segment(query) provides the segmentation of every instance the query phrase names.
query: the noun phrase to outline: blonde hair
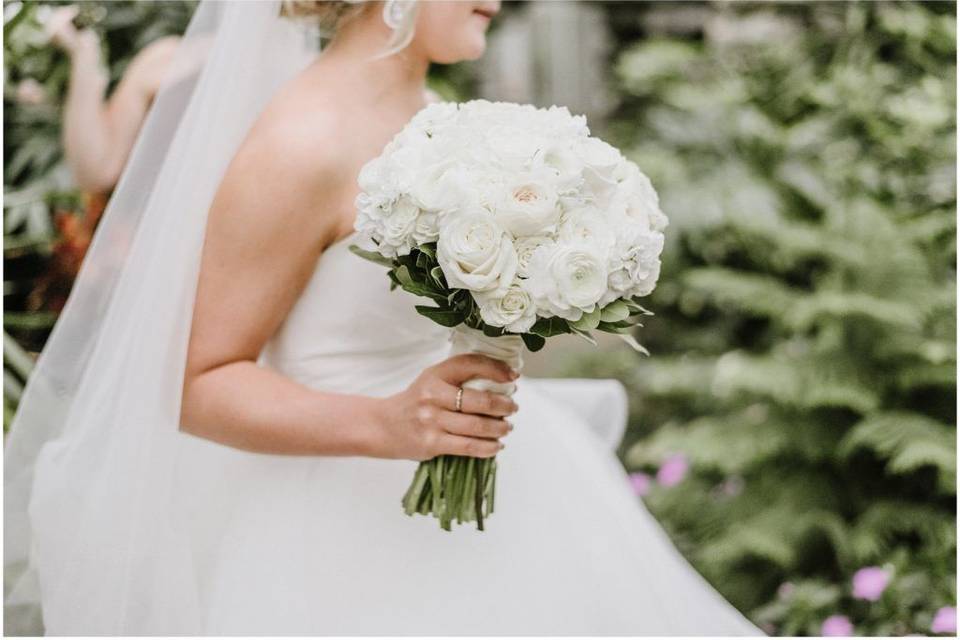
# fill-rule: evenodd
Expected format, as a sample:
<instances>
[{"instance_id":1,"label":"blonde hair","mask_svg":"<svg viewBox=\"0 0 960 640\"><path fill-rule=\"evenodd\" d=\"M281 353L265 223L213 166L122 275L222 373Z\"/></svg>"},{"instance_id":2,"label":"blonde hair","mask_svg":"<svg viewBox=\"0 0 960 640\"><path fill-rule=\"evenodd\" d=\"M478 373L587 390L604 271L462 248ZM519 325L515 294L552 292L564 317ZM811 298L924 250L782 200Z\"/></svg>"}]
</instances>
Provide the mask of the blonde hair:
<instances>
[{"instance_id":1,"label":"blonde hair","mask_svg":"<svg viewBox=\"0 0 960 640\"><path fill-rule=\"evenodd\" d=\"M282 0L281 16L308 20L318 26L322 38L327 39L332 38L338 29L361 14L367 8L369 0ZM383 57L398 52L407 46L413 38L416 12L416 3L409 3L413 5L406 13L405 18L396 28L391 27L393 32L386 50L376 57ZM385 11L390 7L385 6ZM387 5L392 4L388 0Z\"/></svg>"},{"instance_id":2,"label":"blonde hair","mask_svg":"<svg viewBox=\"0 0 960 640\"><path fill-rule=\"evenodd\" d=\"M305 19L317 24L325 37L331 37L340 26L362 13L365 8L365 3L354 0L283 0L281 14L287 17Z\"/></svg>"}]
</instances>

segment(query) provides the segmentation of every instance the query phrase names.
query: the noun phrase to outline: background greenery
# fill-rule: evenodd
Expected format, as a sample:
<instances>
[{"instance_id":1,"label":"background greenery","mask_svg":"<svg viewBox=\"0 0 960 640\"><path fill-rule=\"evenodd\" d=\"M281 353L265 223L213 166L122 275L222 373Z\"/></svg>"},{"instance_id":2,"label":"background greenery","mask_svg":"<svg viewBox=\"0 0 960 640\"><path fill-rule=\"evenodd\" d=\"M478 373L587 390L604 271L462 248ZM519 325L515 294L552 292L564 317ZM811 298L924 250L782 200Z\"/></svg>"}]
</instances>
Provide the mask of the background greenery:
<instances>
[{"instance_id":1,"label":"background greenery","mask_svg":"<svg viewBox=\"0 0 960 640\"><path fill-rule=\"evenodd\" d=\"M714 5L709 30L680 38L642 37L621 47L614 66L621 101L608 135L650 174L672 223L661 284L647 305L657 313L642 336L655 357L640 360L627 351L595 357L590 363L595 373L619 375L633 390L635 415L624 454L627 467L652 473L668 456L683 456L691 471L679 485L654 487L645 500L689 558L726 596L774 633L817 635L828 615L847 615L858 633L873 635L929 634L935 610L956 600L956 264L955 165L956 23L953 3L820 3ZM893 578L877 602L852 597L852 577L860 567L885 568Z\"/></svg>"},{"instance_id":2,"label":"background greenery","mask_svg":"<svg viewBox=\"0 0 960 640\"><path fill-rule=\"evenodd\" d=\"M654 180L671 223L661 284L646 306L656 311L641 335L653 358L642 358L625 349L568 357L563 373L620 377L633 393L631 426L621 452L642 497L687 557L722 593L772 634L819 635L829 616L847 616L856 633L878 635L928 634L937 610L956 603L956 194L955 171L956 20L953 2L650 3L604 2L613 38L610 79L618 105L601 133L631 156ZM69 250L70 228L62 216L82 217L91 201L69 187L59 147L59 107L67 80L67 60L45 42L36 19L39 3L4 2L4 264L4 406L6 427L35 353L41 348L71 283L55 266L58 254ZM158 36L183 31L193 2L84 2L84 17L101 32L114 81L137 49ZM476 86L472 69L461 65L434 72L433 84L446 98L469 97ZM875 601L855 596L852 579L859 568L876 566L891 579ZM673 11L700 12L681 30L652 29L650 15ZM29 78L40 82L46 98L40 103L23 102L20 82Z\"/></svg>"}]
</instances>

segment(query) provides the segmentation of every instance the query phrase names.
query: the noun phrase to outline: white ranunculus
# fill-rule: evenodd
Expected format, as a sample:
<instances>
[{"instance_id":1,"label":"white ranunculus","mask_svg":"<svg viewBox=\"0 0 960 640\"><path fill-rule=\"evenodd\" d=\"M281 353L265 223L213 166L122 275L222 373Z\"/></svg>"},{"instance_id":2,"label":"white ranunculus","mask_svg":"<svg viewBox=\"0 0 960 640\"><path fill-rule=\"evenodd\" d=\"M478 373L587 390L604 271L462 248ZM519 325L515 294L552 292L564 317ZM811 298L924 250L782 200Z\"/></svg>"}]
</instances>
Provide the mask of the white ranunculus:
<instances>
[{"instance_id":1,"label":"white ranunculus","mask_svg":"<svg viewBox=\"0 0 960 640\"><path fill-rule=\"evenodd\" d=\"M606 256L616 241L615 229L611 227L610 221L606 218L595 208L591 206L584 207L567 212L564 216L559 231L559 238L562 243L571 244L592 244L602 255Z\"/></svg>"},{"instance_id":2,"label":"white ranunculus","mask_svg":"<svg viewBox=\"0 0 960 640\"><path fill-rule=\"evenodd\" d=\"M552 230L558 221L560 212L553 174L547 170L520 174L504 183L500 198L495 207L495 215L499 224L516 237L540 234Z\"/></svg>"},{"instance_id":3,"label":"white ranunculus","mask_svg":"<svg viewBox=\"0 0 960 640\"><path fill-rule=\"evenodd\" d=\"M553 239L545 235L543 236L526 236L515 240L514 245L517 254L518 262L518 275L525 278L529 275L528 270L530 261L534 252L542 246L554 243Z\"/></svg>"},{"instance_id":4,"label":"white ranunculus","mask_svg":"<svg viewBox=\"0 0 960 640\"><path fill-rule=\"evenodd\" d=\"M538 307L554 315L573 320L579 319L583 312L593 311L597 303L607 290L608 276L605 257L589 245L559 245L554 247L544 246L534 252L529 267L528 288Z\"/></svg>"},{"instance_id":5,"label":"white ranunculus","mask_svg":"<svg viewBox=\"0 0 960 640\"><path fill-rule=\"evenodd\" d=\"M504 292L515 277L517 266L517 256L510 238L488 212L480 209L443 216L437 250L437 260L451 288L461 288L473 291L495 291Z\"/></svg>"},{"instance_id":6,"label":"white ranunculus","mask_svg":"<svg viewBox=\"0 0 960 640\"><path fill-rule=\"evenodd\" d=\"M508 331L516 333L523 333L529 330L536 321L536 308L530 296L521 283L515 281L501 296L489 293L477 293L473 295L479 307L481 316L485 323L491 326L504 328Z\"/></svg>"}]
</instances>

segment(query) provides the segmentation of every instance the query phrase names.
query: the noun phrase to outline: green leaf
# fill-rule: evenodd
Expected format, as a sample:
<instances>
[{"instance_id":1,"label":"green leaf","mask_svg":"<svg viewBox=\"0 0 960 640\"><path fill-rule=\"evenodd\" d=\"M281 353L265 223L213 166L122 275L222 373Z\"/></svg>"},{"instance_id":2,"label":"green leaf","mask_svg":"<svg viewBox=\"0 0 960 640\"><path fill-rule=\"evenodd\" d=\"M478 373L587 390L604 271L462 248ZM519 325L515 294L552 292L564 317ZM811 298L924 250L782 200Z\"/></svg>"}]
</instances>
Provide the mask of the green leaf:
<instances>
[{"instance_id":1,"label":"green leaf","mask_svg":"<svg viewBox=\"0 0 960 640\"><path fill-rule=\"evenodd\" d=\"M618 334L620 338L630 346L636 351L645 355L649 356L650 354L648 350L644 347L636 340L632 334Z\"/></svg>"},{"instance_id":2,"label":"green leaf","mask_svg":"<svg viewBox=\"0 0 960 640\"><path fill-rule=\"evenodd\" d=\"M439 324L446 327L454 327L464 322L464 315L459 311L435 307L431 307L422 305L416 305L415 308L417 312Z\"/></svg>"},{"instance_id":3,"label":"green leaf","mask_svg":"<svg viewBox=\"0 0 960 640\"><path fill-rule=\"evenodd\" d=\"M407 265L402 265L394 270L398 282L406 287L408 285L416 284Z\"/></svg>"},{"instance_id":4,"label":"green leaf","mask_svg":"<svg viewBox=\"0 0 960 640\"><path fill-rule=\"evenodd\" d=\"M503 328L499 327L495 327L490 325L484 324L482 330L485 336L492 337L498 337L503 336L505 332Z\"/></svg>"},{"instance_id":5,"label":"green leaf","mask_svg":"<svg viewBox=\"0 0 960 640\"><path fill-rule=\"evenodd\" d=\"M409 293L416 295L430 298L439 304L444 304L446 297L443 293L426 283L412 282L411 283L402 285L402 288Z\"/></svg>"},{"instance_id":6,"label":"green leaf","mask_svg":"<svg viewBox=\"0 0 960 640\"><path fill-rule=\"evenodd\" d=\"M597 330L603 331L608 333L621 334L630 334L637 325L633 323L624 321L616 323L601 322L597 325Z\"/></svg>"},{"instance_id":7,"label":"green leaf","mask_svg":"<svg viewBox=\"0 0 960 640\"><path fill-rule=\"evenodd\" d=\"M560 318L554 317L552 318L544 318L540 319L531 327L530 332L545 338L563 334L571 333L572 331L567 320Z\"/></svg>"},{"instance_id":8,"label":"green leaf","mask_svg":"<svg viewBox=\"0 0 960 640\"><path fill-rule=\"evenodd\" d=\"M520 336L530 352L537 352L545 346L546 340L541 336L529 333L525 333Z\"/></svg>"},{"instance_id":9,"label":"green leaf","mask_svg":"<svg viewBox=\"0 0 960 640\"><path fill-rule=\"evenodd\" d=\"M572 322L570 324L575 330L588 331L595 329L598 325L601 319L602 314L600 308L595 308L593 312L583 314L580 319Z\"/></svg>"},{"instance_id":10,"label":"green leaf","mask_svg":"<svg viewBox=\"0 0 960 640\"><path fill-rule=\"evenodd\" d=\"M622 321L629 317L630 313L630 308L627 303L621 300L616 300L602 309L600 320L607 323L618 322Z\"/></svg>"},{"instance_id":11,"label":"green leaf","mask_svg":"<svg viewBox=\"0 0 960 640\"><path fill-rule=\"evenodd\" d=\"M434 266L430 271L430 275L439 288L446 288L446 284L445 277L442 270L440 266Z\"/></svg>"},{"instance_id":12,"label":"green leaf","mask_svg":"<svg viewBox=\"0 0 960 640\"><path fill-rule=\"evenodd\" d=\"M583 339L592 345L597 346L596 339L587 331L572 327L572 332L579 337Z\"/></svg>"},{"instance_id":13,"label":"green leaf","mask_svg":"<svg viewBox=\"0 0 960 640\"><path fill-rule=\"evenodd\" d=\"M395 262L391 259L383 256L376 252L364 250L357 245L351 245L348 247L351 252L360 257L385 267L392 268L395 266Z\"/></svg>"}]
</instances>

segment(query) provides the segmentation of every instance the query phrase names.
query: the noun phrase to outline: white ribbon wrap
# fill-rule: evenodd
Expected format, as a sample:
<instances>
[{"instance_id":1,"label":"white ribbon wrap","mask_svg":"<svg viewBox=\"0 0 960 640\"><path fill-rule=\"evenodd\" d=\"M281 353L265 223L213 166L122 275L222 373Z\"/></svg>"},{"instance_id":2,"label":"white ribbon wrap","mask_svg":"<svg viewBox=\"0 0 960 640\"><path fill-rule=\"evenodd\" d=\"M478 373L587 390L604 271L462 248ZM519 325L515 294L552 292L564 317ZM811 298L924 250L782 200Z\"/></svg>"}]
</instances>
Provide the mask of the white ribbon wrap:
<instances>
[{"instance_id":1,"label":"white ribbon wrap","mask_svg":"<svg viewBox=\"0 0 960 640\"><path fill-rule=\"evenodd\" d=\"M496 337L489 337L479 331L460 324L453 329L451 335L451 356L466 353L477 353L506 362L510 367L519 372L523 365L522 354L525 346L521 337L517 335L507 335ZM511 396L516 392L516 386L515 382L506 383L500 383L484 378L475 378L464 383L462 387L483 391L489 391Z\"/></svg>"}]
</instances>

